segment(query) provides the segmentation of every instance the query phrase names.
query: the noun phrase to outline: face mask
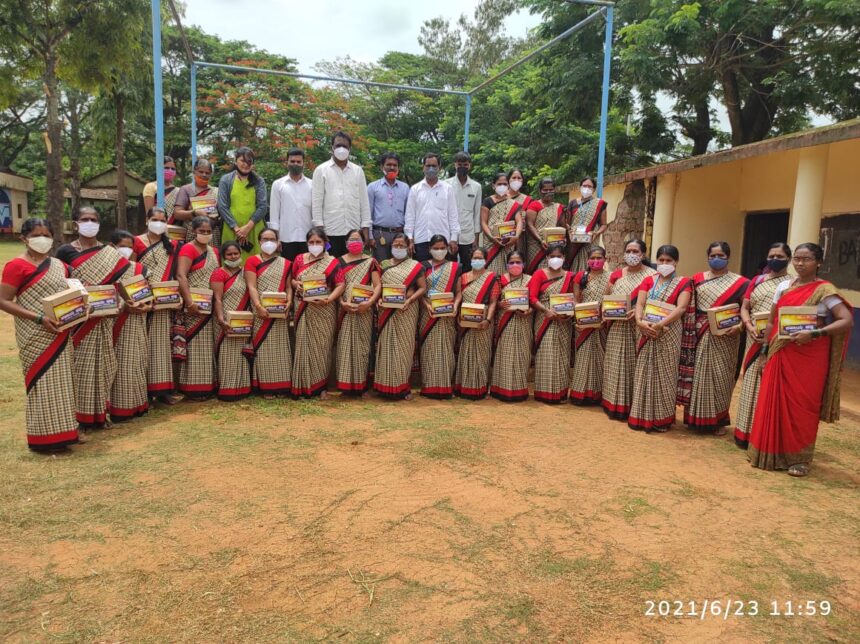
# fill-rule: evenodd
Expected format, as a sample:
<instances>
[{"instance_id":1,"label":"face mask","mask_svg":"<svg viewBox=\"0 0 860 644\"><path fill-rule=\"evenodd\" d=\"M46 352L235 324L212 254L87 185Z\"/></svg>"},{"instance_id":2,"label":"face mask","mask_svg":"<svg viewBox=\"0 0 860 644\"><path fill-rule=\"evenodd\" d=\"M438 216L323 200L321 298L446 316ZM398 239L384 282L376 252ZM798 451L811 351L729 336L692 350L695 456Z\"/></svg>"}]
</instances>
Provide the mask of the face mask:
<instances>
[{"instance_id":1,"label":"face mask","mask_svg":"<svg viewBox=\"0 0 860 644\"><path fill-rule=\"evenodd\" d=\"M728 259L719 257L709 258L708 263L711 269L716 270L721 270L725 268L728 264Z\"/></svg>"},{"instance_id":2,"label":"face mask","mask_svg":"<svg viewBox=\"0 0 860 644\"><path fill-rule=\"evenodd\" d=\"M207 187L209 182L208 178L199 176L195 174L194 177L195 185L200 188Z\"/></svg>"},{"instance_id":3,"label":"face mask","mask_svg":"<svg viewBox=\"0 0 860 644\"><path fill-rule=\"evenodd\" d=\"M167 229L168 224L166 222L155 220L151 220L148 224L148 229L152 234L157 235L161 235L165 233Z\"/></svg>"},{"instance_id":4,"label":"face mask","mask_svg":"<svg viewBox=\"0 0 860 644\"><path fill-rule=\"evenodd\" d=\"M499 185L495 186L495 193L499 196L503 196L507 194L508 188L506 185Z\"/></svg>"},{"instance_id":5,"label":"face mask","mask_svg":"<svg viewBox=\"0 0 860 644\"><path fill-rule=\"evenodd\" d=\"M390 182L391 182L395 181L399 173L398 171L390 171L385 174L385 178Z\"/></svg>"},{"instance_id":6,"label":"face mask","mask_svg":"<svg viewBox=\"0 0 860 644\"><path fill-rule=\"evenodd\" d=\"M590 259L586 261L588 266L591 270L598 271L603 270L604 265L605 263L605 259Z\"/></svg>"},{"instance_id":7,"label":"face mask","mask_svg":"<svg viewBox=\"0 0 860 644\"><path fill-rule=\"evenodd\" d=\"M324 249L324 246L320 244L308 244L308 251L312 256L316 257L322 254Z\"/></svg>"},{"instance_id":8,"label":"face mask","mask_svg":"<svg viewBox=\"0 0 860 644\"><path fill-rule=\"evenodd\" d=\"M163 172L164 181L168 183L172 182L176 175L176 170L169 168L165 168Z\"/></svg>"},{"instance_id":9,"label":"face mask","mask_svg":"<svg viewBox=\"0 0 860 644\"><path fill-rule=\"evenodd\" d=\"M542 193L542 199L547 202L551 202L554 198L555 196L555 192L544 192L546 193Z\"/></svg>"},{"instance_id":10,"label":"face mask","mask_svg":"<svg viewBox=\"0 0 860 644\"><path fill-rule=\"evenodd\" d=\"M675 272L675 265L671 264L658 264L656 267L657 272L662 276L667 277L671 275Z\"/></svg>"},{"instance_id":11,"label":"face mask","mask_svg":"<svg viewBox=\"0 0 860 644\"><path fill-rule=\"evenodd\" d=\"M431 255L435 260L440 261L446 259L448 253L448 249L431 249L430 251Z\"/></svg>"},{"instance_id":12,"label":"face mask","mask_svg":"<svg viewBox=\"0 0 860 644\"><path fill-rule=\"evenodd\" d=\"M78 230L79 234L83 237L92 238L97 236L100 229L100 225L99 222L85 221L83 222L79 222L78 226Z\"/></svg>"},{"instance_id":13,"label":"face mask","mask_svg":"<svg viewBox=\"0 0 860 644\"><path fill-rule=\"evenodd\" d=\"M560 269L562 267L564 260L562 257L552 257L548 259L548 265L551 269L556 270Z\"/></svg>"},{"instance_id":14,"label":"face mask","mask_svg":"<svg viewBox=\"0 0 860 644\"><path fill-rule=\"evenodd\" d=\"M278 247L278 243L274 241L263 241L260 245L262 251L268 255L272 255L277 251Z\"/></svg>"},{"instance_id":15,"label":"face mask","mask_svg":"<svg viewBox=\"0 0 860 644\"><path fill-rule=\"evenodd\" d=\"M206 234L202 233L198 233L196 236L196 241L202 245L208 245L212 237L212 233Z\"/></svg>"},{"instance_id":16,"label":"face mask","mask_svg":"<svg viewBox=\"0 0 860 644\"><path fill-rule=\"evenodd\" d=\"M26 239L27 246L37 254L45 254L49 253L53 245L53 239L46 236L38 236Z\"/></svg>"},{"instance_id":17,"label":"face mask","mask_svg":"<svg viewBox=\"0 0 860 644\"><path fill-rule=\"evenodd\" d=\"M486 265L486 261L483 259L471 259L471 266L473 270L483 270Z\"/></svg>"},{"instance_id":18,"label":"face mask","mask_svg":"<svg viewBox=\"0 0 860 644\"><path fill-rule=\"evenodd\" d=\"M133 252L133 248L125 247L117 247L116 249L119 253L121 255L126 259L129 259Z\"/></svg>"},{"instance_id":19,"label":"face mask","mask_svg":"<svg viewBox=\"0 0 860 644\"><path fill-rule=\"evenodd\" d=\"M240 258L233 260L224 260L224 265L229 268L237 268L242 265L242 261L241 256Z\"/></svg>"},{"instance_id":20,"label":"face mask","mask_svg":"<svg viewBox=\"0 0 860 644\"><path fill-rule=\"evenodd\" d=\"M774 258L767 260L767 265L769 269L773 272L778 273L784 270L789 265L789 260L783 259Z\"/></svg>"},{"instance_id":21,"label":"face mask","mask_svg":"<svg viewBox=\"0 0 860 644\"><path fill-rule=\"evenodd\" d=\"M591 197L593 194L593 188L587 187L582 187L580 190L581 195L583 199L587 199Z\"/></svg>"},{"instance_id":22,"label":"face mask","mask_svg":"<svg viewBox=\"0 0 860 644\"><path fill-rule=\"evenodd\" d=\"M507 266L509 274L515 277L520 276L523 272L523 268L524 268L522 263L509 263Z\"/></svg>"},{"instance_id":23,"label":"face mask","mask_svg":"<svg viewBox=\"0 0 860 644\"><path fill-rule=\"evenodd\" d=\"M395 259L401 260L406 258L408 254L408 250L404 248L397 248L395 247L391 249L392 255Z\"/></svg>"},{"instance_id":24,"label":"face mask","mask_svg":"<svg viewBox=\"0 0 860 644\"><path fill-rule=\"evenodd\" d=\"M333 154L336 159L340 161L344 161L348 159L350 152L349 148L343 146L339 146L334 149Z\"/></svg>"},{"instance_id":25,"label":"face mask","mask_svg":"<svg viewBox=\"0 0 860 644\"><path fill-rule=\"evenodd\" d=\"M437 167L428 167L424 169L424 175L426 179L432 180L438 178L439 171Z\"/></svg>"},{"instance_id":26,"label":"face mask","mask_svg":"<svg viewBox=\"0 0 860 644\"><path fill-rule=\"evenodd\" d=\"M293 164L289 164L288 167L289 174L293 176L298 176L302 174L303 169L303 165Z\"/></svg>"},{"instance_id":27,"label":"face mask","mask_svg":"<svg viewBox=\"0 0 860 644\"><path fill-rule=\"evenodd\" d=\"M456 173L458 177L463 178L468 176L469 169L461 166L456 168Z\"/></svg>"},{"instance_id":28,"label":"face mask","mask_svg":"<svg viewBox=\"0 0 860 644\"><path fill-rule=\"evenodd\" d=\"M512 180L510 183L510 187L513 191L517 192L522 188L523 182L519 180Z\"/></svg>"},{"instance_id":29,"label":"face mask","mask_svg":"<svg viewBox=\"0 0 860 644\"><path fill-rule=\"evenodd\" d=\"M364 244L362 241L354 240L347 243L347 250L352 254L360 254L364 248Z\"/></svg>"},{"instance_id":30,"label":"face mask","mask_svg":"<svg viewBox=\"0 0 860 644\"><path fill-rule=\"evenodd\" d=\"M625 253L623 257L625 263L629 266L636 266L641 264L642 260L641 256L633 253Z\"/></svg>"}]
</instances>

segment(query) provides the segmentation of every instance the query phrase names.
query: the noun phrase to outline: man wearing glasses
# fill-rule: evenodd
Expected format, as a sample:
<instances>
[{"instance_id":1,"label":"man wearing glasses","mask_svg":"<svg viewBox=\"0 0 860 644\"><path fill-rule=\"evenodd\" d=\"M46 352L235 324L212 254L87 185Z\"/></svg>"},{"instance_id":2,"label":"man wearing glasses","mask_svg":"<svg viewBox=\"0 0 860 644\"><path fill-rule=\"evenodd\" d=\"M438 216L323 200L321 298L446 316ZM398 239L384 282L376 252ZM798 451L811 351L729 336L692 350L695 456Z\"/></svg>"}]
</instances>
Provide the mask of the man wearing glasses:
<instances>
[{"instance_id":1,"label":"man wearing glasses","mask_svg":"<svg viewBox=\"0 0 860 644\"><path fill-rule=\"evenodd\" d=\"M397 179L401 159L395 152L386 152L381 158L382 178L369 184L367 190L372 223L370 241L374 257L380 262L391 257L391 239L395 233L403 232L406 204L410 189L406 183Z\"/></svg>"}]
</instances>

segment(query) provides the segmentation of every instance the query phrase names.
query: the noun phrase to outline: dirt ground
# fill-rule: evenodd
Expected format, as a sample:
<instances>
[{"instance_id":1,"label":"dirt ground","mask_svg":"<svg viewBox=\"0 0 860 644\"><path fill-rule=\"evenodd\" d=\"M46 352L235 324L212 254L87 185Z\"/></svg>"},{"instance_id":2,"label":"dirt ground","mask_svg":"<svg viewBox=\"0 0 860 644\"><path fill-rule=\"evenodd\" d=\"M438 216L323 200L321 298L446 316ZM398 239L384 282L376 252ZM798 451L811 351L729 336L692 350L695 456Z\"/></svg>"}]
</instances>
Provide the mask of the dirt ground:
<instances>
[{"instance_id":1,"label":"dirt ground","mask_svg":"<svg viewBox=\"0 0 860 644\"><path fill-rule=\"evenodd\" d=\"M633 432L594 409L528 403L349 400L302 402L252 400L246 403L184 403L169 411L158 409L138 421L91 435L88 443L59 458L32 454L25 448L21 379L9 317L0 319L0 637L8 641L386 640L527 641L737 640L858 641L860 630L858 465L860 461L860 375L846 373L842 422L821 427L812 475L803 480L751 468L730 437L699 436L678 427L665 436ZM645 615L649 600L696 601L759 601L758 616L659 617ZM829 601L830 616L769 616L772 602Z\"/></svg>"}]
</instances>

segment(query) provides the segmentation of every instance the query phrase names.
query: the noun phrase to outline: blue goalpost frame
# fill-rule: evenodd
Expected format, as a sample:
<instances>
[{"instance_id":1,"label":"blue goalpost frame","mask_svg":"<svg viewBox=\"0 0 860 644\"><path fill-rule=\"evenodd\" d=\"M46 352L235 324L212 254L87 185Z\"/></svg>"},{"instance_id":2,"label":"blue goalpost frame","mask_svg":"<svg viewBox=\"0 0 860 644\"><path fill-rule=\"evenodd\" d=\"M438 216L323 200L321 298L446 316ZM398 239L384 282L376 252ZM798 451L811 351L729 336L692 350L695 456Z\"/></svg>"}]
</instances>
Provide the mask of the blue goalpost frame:
<instances>
[{"instance_id":1,"label":"blue goalpost frame","mask_svg":"<svg viewBox=\"0 0 860 644\"><path fill-rule=\"evenodd\" d=\"M191 142L192 164L197 160L197 70L202 67L276 75L310 80L368 86L436 94L461 95L465 100L465 119L463 141L463 149L468 151L469 147L472 100L475 94L553 45L583 28L601 16L605 16L605 28L597 177L597 192L602 198L603 188L608 112L611 58L614 21L614 2L602 0L565 0L572 4L592 5L600 8L503 70L470 90L454 90L403 85L324 76L194 60L186 41L185 46L190 69L191 115ZM161 59L161 0L151 0L155 144L155 164L157 187L157 204L164 204L164 185L163 172L164 144L163 93ZM181 31L181 24L172 2L170 2L174 17Z\"/></svg>"}]
</instances>

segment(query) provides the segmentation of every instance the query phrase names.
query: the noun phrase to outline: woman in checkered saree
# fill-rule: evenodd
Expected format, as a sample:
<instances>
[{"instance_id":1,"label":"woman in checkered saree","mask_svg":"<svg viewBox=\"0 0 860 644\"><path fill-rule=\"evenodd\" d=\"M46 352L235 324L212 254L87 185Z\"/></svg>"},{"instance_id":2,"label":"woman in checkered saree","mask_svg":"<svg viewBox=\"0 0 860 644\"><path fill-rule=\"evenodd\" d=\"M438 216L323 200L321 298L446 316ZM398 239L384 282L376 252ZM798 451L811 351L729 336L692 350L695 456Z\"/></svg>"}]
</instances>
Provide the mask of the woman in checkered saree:
<instances>
[{"instance_id":1,"label":"woman in checkered saree","mask_svg":"<svg viewBox=\"0 0 860 644\"><path fill-rule=\"evenodd\" d=\"M570 401L578 405L599 405L601 401L605 348L607 331L606 324L596 328L576 328L574 368L571 378ZM594 246L590 251L587 270L576 273L574 280L577 303L592 302L601 302L609 280L609 272L604 269L606 252L602 247Z\"/></svg>"},{"instance_id":2,"label":"woman in checkered saree","mask_svg":"<svg viewBox=\"0 0 860 644\"><path fill-rule=\"evenodd\" d=\"M525 231L526 212L536 200L532 197L523 191L527 189L525 179L522 171L518 168L513 168L507 172L508 186L508 196L515 201L520 204L520 212L522 221L518 241L513 246L509 246L505 252L507 254L513 250L517 250L522 253L526 253L527 249L527 243L526 236L520 233ZM493 270L497 275L501 275L505 270L504 265L497 270Z\"/></svg>"},{"instance_id":3,"label":"woman in checkered saree","mask_svg":"<svg viewBox=\"0 0 860 644\"><path fill-rule=\"evenodd\" d=\"M695 344L695 354L692 381L682 377L680 393L682 402L686 403L684 421L690 429L710 430L716 435L724 435L729 424L729 407L734 386L740 339L743 327L737 325L724 335L711 334L707 311L711 308L734 304L740 305L749 283L746 278L731 272L727 268L731 250L728 243L721 241L710 244L707 252L710 270L693 276L694 289L693 298L685 322L686 345ZM689 370L690 358L684 359L682 354L681 364ZM688 398L685 390L689 383L690 388ZM692 349L686 352L689 357L692 353Z\"/></svg>"},{"instance_id":4,"label":"woman in checkered saree","mask_svg":"<svg viewBox=\"0 0 860 644\"><path fill-rule=\"evenodd\" d=\"M461 303L484 304L484 319L478 328L460 327L459 351L455 379L454 392L457 396L474 400L486 398L489 386L494 333L493 320L500 290L498 276L485 268L488 254L486 250L480 247L473 250L471 266L472 270L462 275L460 282Z\"/></svg>"},{"instance_id":5,"label":"woman in checkered saree","mask_svg":"<svg viewBox=\"0 0 860 644\"><path fill-rule=\"evenodd\" d=\"M524 273L524 256L519 250L514 250L507 255L507 272L500 277L501 296L498 305L501 311L495 330L495 347L490 394L494 398L507 402L518 402L528 399L528 378L532 352L533 335L531 306L526 310L510 310L510 304L504 297L505 289L527 289L531 277Z\"/></svg>"},{"instance_id":6,"label":"woman in checkered saree","mask_svg":"<svg viewBox=\"0 0 860 644\"><path fill-rule=\"evenodd\" d=\"M601 406L610 418L625 421L628 417L632 400L634 371L636 366L636 345L639 334L634 319L634 312L631 308L627 319L610 322L606 342ZM606 295L631 297L631 307L636 300L638 287L645 278L656 272L642 263L647 251L646 245L642 240L634 239L626 243L623 257L624 267L613 272L610 276Z\"/></svg>"},{"instance_id":7,"label":"woman in checkered saree","mask_svg":"<svg viewBox=\"0 0 860 644\"><path fill-rule=\"evenodd\" d=\"M260 233L261 253L247 258L244 273L251 303L255 314L251 348L253 353L252 388L267 397L289 395L292 391L292 365L293 357L289 329L289 320L285 317L271 317L267 309L263 307L260 294L265 292L286 293L285 312L290 312L292 303L291 262L280 256L280 244L277 231L265 227Z\"/></svg>"},{"instance_id":8,"label":"woman in checkered saree","mask_svg":"<svg viewBox=\"0 0 860 644\"><path fill-rule=\"evenodd\" d=\"M365 243L361 232L355 228L347 234L347 253L340 258L340 279L346 284L340 303L340 313L338 321L338 340L336 358L336 386L344 395L368 395L368 376L373 339L373 308L381 293L380 269L375 259L363 254ZM373 296L357 304L350 302L353 284L373 287Z\"/></svg>"},{"instance_id":9,"label":"woman in checkered saree","mask_svg":"<svg viewBox=\"0 0 860 644\"><path fill-rule=\"evenodd\" d=\"M249 297L243 270L241 248L234 239L223 244L220 249L223 266L215 270L210 279L210 286L213 291L213 303L216 320L214 354L217 367L217 396L219 400L230 402L239 400L248 396L251 392L251 379L248 361L244 351L245 346L248 341L247 337L231 337L228 316L230 311L247 311L249 302Z\"/></svg>"},{"instance_id":10,"label":"woman in checkered saree","mask_svg":"<svg viewBox=\"0 0 860 644\"><path fill-rule=\"evenodd\" d=\"M389 398L410 400L412 396L409 380L414 358L416 334L419 315L419 301L426 291L426 282L422 264L407 257L409 241L405 233L395 233L391 242L393 258L382 263L382 286L407 286L405 303L401 309L380 307L378 311L378 334L374 381L374 390L381 395Z\"/></svg>"},{"instance_id":11,"label":"woman in checkered saree","mask_svg":"<svg viewBox=\"0 0 860 644\"><path fill-rule=\"evenodd\" d=\"M314 227L306 235L309 252L297 256L292 266L293 287L298 295L295 316L295 344L292 374L292 397L326 397L337 330L337 302L345 288L338 270L339 261L324 250L329 240L322 228ZM306 280L313 280L318 287L324 283L328 292L326 296L318 299L304 300Z\"/></svg>"},{"instance_id":12,"label":"woman in checkered saree","mask_svg":"<svg viewBox=\"0 0 860 644\"><path fill-rule=\"evenodd\" d=\"M209 245L212 237L212 225L208 217L194 217L191 225L195 235L194 240L183 245L180 251L177 266L177 277L184 302L185 308L182 318L185 328L186 358L181 364L179 378L179 389L189 399L204 400L212 396L216 390L216 378L214 354L214 334L211 313L202 313L191 298L190 288L209 289L211 276L220 264L218 251Z\"/></svg>"},{"instance_id":13,"label":"woman in checkered saree","mask_svg":"<svg viewBox=\"0 0 860 644\"><path fill-rule=\"evenodd\" d=\"M91 317L73 331L72 339L75 350L73 372L78 423L82 429L101 428L107 426L110 391L116 374L117 365L113 342L113 332L114 318L110 316ZM72 276L87 285L113 285L126 274L130 262L111 246L101 245L97 238L100 226L98 213L92 207L83 207L77 213L75 221L78 229L79 237L71 243L60 247L56 256L72 266Z\"/></svg>"},{"instance_id":14,"label":"woman in checkered saree","mask_svg":"<svg viewBox=\"0 0 860 644\"><path fill-rule=\"evenodd\" d=\"M563 245L554 245L549 249L548 267L537 271L532 277L529 286L531 306L536 310L535 319L535 372L534 399L548 403L560 403L567 400L570 382L571 346L571 316L561 315L553 311L550 305L550 296L565 293L574 293L573 274L562 269L565 251Z\"/></svg>"},{"instance_id":15,"label":"woman in checkered saree","mask_svg":"<svg viewBox=\"0 0 860 644\"><path fill-rule=\"evenodd\" d=\"M447 261L448 243L443 235L434 235L430 240L430 252L432 259L423 263L427 292L422 300L419 327L419 357L421 372L421 395L429 398L444 399L452 398L453 393L453 380L456 368L455 347L457 330L456 325L456 315L461 300L460 287L460 266L457 262ZM438 293L454 293L453 316L441 317L433 317L429 296Z\"/></svg>"},{"instance_id":16,"label":"woman in checkered saree","mask_svg":"<svg viewBox=\"0 0 860 644\"><path fill-rule=\"evenodd\" d=\"M540 181L539 188L541 195L541 201L534 200L530 203L526 215L527 262L525 271L530 274L546 267L548 245L543 238L542 230L547 227L567 228L565 207L561 204L555 202L555 183L552 178L546 177Z\"/></svg>"},{"instance_id":17,"label":"woman in checkered saree","mask_svg":"<svg viewBox=\"0 0 860 644\"><path fill-rule=\"evenodd\" d=\"M78 442L78 436L72 368L73 351L70 340L71 330L57 332L56 324L44 316L42 299L68 289L66 278L70 275L68 267L60 260L49 256L53 241L53 234L49 221L32 217L22 223L21 238L26 246L24 253L6 263L0 278L0 309L14 316L16 341L23 370L26 393L25 421L28 446L33 451L56 451Z\"/></svg>"},{"instance_id":18,"label":"woman in checkered saree","mask_svg":"<svg viewBox=\"0 0 860 644\"><path fill-rule=\"evenodd\" d=\"M522 206L520 202L510 197L508 193L509 186L507 174L497 172L493 181L494 194L483 200L480 215L483 247L487 249L487 270L499 274L503 273L505 269L505 254L516 247L523 228L522 215ZM499 237L497 226L506 222L515 224L515 236L504 240Z\"/></svg>"},{"instance_id":19,"label":"woman in checkered saree","mask_svg":"<svg viewBox=\"0 0 860 644\"><path fill-rule=\"evenodd\" d=\"M747 448L755 408L758 397L761 375L766 356L762 350L765 342L764 329L757 331L753 315L770 315L777 286L786 278L791 255L791 248L782 241L771 245L767 257L767 265L768 271L752 280L744 296L741 313L747 333L747 338L742 367L743 374L734 435L736 445L743 449Z\"/></svg>"},{"instance_id":20,"label":"woman in checkered saree","mask_svg":"<svg viewBox=\"0 0 860 644\"><path fill-rule=\"evenodd\" d=\"M649 432L667 432L674 422L677 391L676 385L677 379L683 316L691 298L692 284L689 278L678 276L675 270L679 256L678 249L671 245L664 245L657 250L657 274L645 278L638 290L635 313L636 321L641 333L636 349L637 354L632 405L628 419L628 425L631 429ZM650 319L645 307L649 300L670 304L675 308L663 320Z\"/></svg>"},{"instance_id":21,"label":"woman in checkered saree","mask_svg":"<svg viewBox=\"0 0 860 644\"><path fill-rule=\"evenodd\" d=\"M172 344L171 329L175 311L171 310L150 311L147 316L148 346L147 373L147 389L149 396L167 404L175 404L180 397L175 395L175 390L172 355ZM167 218L164 210L158 207L152 207L147 215L147 231L134 239L134 250L137 261L147 269L150 281L171 281L175 279L176 256L178 242L169 239L166 232Z\"/></svg>"},{"instance_id":22,"label":"woman in checkered saree","mask_svg":"<svg viewBox=\"0 0 860 644\"><path fill-rule=\"evenodd\" d=\"M109 413L113 422L129 420L146 413L149 407L147 392L147 367L148 351L147 314L152 310L152 302L141 304L135 304L126 300L124 308L114 320L113 333L114 350L117 362L117 371L113 382L110 396ZM124 257L132 257L135 237L129 232L117 229L111 235L111 243ZM131 260L127 275L142 275L148 279L148 272L142 264Z\"/></svg>"}]
</instances>

